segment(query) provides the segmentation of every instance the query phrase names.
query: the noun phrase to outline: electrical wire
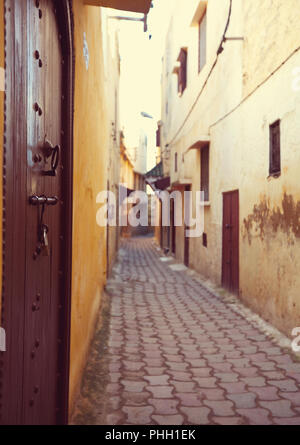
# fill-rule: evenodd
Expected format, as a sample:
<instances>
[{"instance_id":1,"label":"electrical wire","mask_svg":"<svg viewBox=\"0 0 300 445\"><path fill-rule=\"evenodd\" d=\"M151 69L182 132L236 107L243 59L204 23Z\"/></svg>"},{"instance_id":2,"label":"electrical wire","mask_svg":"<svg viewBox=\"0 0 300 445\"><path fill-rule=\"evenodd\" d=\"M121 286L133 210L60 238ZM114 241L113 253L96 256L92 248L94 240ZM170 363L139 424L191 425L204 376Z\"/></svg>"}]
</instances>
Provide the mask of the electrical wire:
<instances>
[{"instance_id":1,"label":"electrical wire","mask_svg":"<svg viewBox=\"0 0 300 445\"><path fill-rule=\"evenodd\" d=\"M232 0L230 0L230 3L228 16L225 28L220 44L218 48L217 54L214 62L202 87L199 92L188 114L174 136L167 145L168 146L169 146L173 143L184 127L194 109L198 102L213 72L215 67L217 64L219 56L223 50L223 45L226 41L226 34L229 27L232 13Z\"/></svg>"},{"instance_id":2,"label":"electrical wire","mask_svg":"<svg viewBox=\"0 0 300 445\"><path fill-rule=\"evenodd\" d=\"M218 124L230 115L235 111L250 97L263 85L277 72L279 71L281 67L285 65L296 53L300 51L300 46L299 46L291 53L289 55L281 64L277 66L273 72L272 72L262 81L246 96L233 108L223 116L219 118L219 119L209 126L210 129Z\"/></svg>"}]
</instances>

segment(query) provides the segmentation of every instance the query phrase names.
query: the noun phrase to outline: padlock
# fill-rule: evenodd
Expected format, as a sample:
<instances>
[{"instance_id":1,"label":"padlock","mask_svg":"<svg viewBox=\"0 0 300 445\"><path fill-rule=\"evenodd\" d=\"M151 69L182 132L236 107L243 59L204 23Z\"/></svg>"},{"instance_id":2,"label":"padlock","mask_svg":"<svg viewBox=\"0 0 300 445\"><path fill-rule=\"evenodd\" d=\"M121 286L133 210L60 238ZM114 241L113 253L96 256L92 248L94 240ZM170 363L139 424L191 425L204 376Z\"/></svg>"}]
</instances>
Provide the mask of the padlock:
<instances>
[{"instance_id":1,"label":"padlock","mask_svg":"<svg viewBox=\"0 0 300 445\"><path fill-rule=\"evenodd\" d=\"M45 225L43 225L42 228L42 256L49 256L50 254L48 238L47 234L49 230L47 226Z\"/></svg>"}]
</instances>

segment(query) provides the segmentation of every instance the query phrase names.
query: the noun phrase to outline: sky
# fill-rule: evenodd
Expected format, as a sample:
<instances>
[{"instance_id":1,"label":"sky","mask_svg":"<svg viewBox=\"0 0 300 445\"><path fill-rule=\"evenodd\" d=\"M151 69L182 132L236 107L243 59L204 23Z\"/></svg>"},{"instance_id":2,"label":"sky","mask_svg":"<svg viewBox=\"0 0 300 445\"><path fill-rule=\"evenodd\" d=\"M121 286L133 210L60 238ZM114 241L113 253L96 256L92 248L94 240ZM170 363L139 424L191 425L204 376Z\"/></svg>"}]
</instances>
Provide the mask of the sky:
<instances>
[{"instance_id":1,"label":"sky","mask_svg":"<svg viewBox=\"0 0 300 445\"><path fill-rule=\"evenodd\" d=\"M146 118L140 116L140 112L145 112L153 116L153 133L149 141L149 149L151 153L155 152L155 131L158 119L160 121L161 103L161 69L162 59L165 43L165 37L168 25L170 6L170 0L153 0L154 7L150 9L148 16L148 33L143 33L143 22L120 21L121 84L120 85L120 104L121 122L124 128L126 138L125 142L129 148L137 145L140 133L140 128L151 129L151 122ZM142 17L141 14L128 13L124 11L119 11L117 15L129 17ZM152 166L155 156L150 156L148 165L149 170Z\"/></svg>"}]
</instances>

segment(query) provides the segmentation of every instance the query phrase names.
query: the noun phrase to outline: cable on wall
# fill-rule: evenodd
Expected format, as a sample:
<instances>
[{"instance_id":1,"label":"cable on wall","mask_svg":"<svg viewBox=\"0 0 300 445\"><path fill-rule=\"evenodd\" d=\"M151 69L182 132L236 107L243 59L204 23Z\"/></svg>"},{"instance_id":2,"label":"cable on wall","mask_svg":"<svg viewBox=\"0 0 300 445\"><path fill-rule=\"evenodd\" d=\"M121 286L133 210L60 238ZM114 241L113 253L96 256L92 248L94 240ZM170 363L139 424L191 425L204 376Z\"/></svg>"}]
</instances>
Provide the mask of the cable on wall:
<instances>
[{"instance_id":1,"label":"cable on wall","mask_svg":"<svg viewBox=\"0 0 300 445\"><path fill-rule=\"evenodd\" d=\"M169 147L175 140L181 131L184 127L190 116L198 102L211 76L214 69L217 64L219 56L223 51L224 50L223 46L226 41L226 34L229 27L232 13L232 0L230 0L229 11L227 20L225 28L220 44L218 48L217 54L214 62L202 87L199 92L188 114L179 128L174 136L167 145Z\"/></svg>"}]
</instances>

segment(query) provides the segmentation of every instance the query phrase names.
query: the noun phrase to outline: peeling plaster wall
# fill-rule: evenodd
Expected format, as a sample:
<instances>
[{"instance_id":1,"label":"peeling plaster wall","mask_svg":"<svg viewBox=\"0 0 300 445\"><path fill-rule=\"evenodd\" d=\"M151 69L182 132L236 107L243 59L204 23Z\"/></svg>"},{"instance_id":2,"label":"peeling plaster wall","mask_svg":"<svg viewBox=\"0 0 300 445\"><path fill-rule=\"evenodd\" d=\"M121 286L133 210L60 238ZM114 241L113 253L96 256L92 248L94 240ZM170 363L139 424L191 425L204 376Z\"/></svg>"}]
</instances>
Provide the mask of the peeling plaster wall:
<instances>
[{"instance_id":1,"label":"peeling plaster wall","mask_svg":"<svg viewBox=\"0 0 300 445\"><path fill-rule=\"evenodd\" d=\"M300 285L300 187L299 183L300 145L300 93L291 90L291 72L295 66L300 66L299 52L262 88L243 107L245 113L253 118L248 121L244 120L243 132L246 136L246 150L243 151L241 200L243 199L240 218L241 234L240 272L241 276L241 298L288 335L294 327L299 326L300 318L300 299L299 295ZM282 173L279 178L268 178L269 152L269 124L281 118L281 165ZM245 167L251 165L251 170Z\"/></svg>"},{"instance_id":2,"label":"peeling plaster wall","mask_svg":"<svg viewBox=\"0 0 300 445\"><path fill-rule=\"evenodd\" d=\"M300 244L299 231L300 187L299 182L300 148L300 91L292 90L293 70L300 66L300 51L296 51L300 44L299 16L300 6L298 0L257 0L251 1L233 0L232 16L227 36L244 37L245 41L227 41L210 78L199 100L195 104L195 100L202 87L215 58L228 15L229 1L208 0L207 15L207 63L199 75L197 70L198 50L198 31L188 26L198 3L196 0L189 3L178 2L172 18L172 26L168 40L173 42L172 60L174 65L181 46L188 46L188 75L187 88L180 98L177 93L177 78L174 74L171 83L164 72L162 82L163 99L162 110L162 121L166 120L165 107L166 100L173 103L172 118L162 136L162 147L169 143L171 183L181 179L191 179L193 191L200 190L200 150L186 150L203 135L210 135L210 205L205 208L205 231L208 236L208 248L202 246L202 237L190 241L190 266L217 284L221 284L222 252L222 192L240 189L240 298L253 309L288 335L300 322ZM269 125L281 118L281 151L282 173L279 179L269 178ZM183 261L184 250L183 229L177 229L177 259ZM178 152L179 172L174 171L174 154ZM176 133L190 112L184 127Z\"/></svg>"}]
</instances>

